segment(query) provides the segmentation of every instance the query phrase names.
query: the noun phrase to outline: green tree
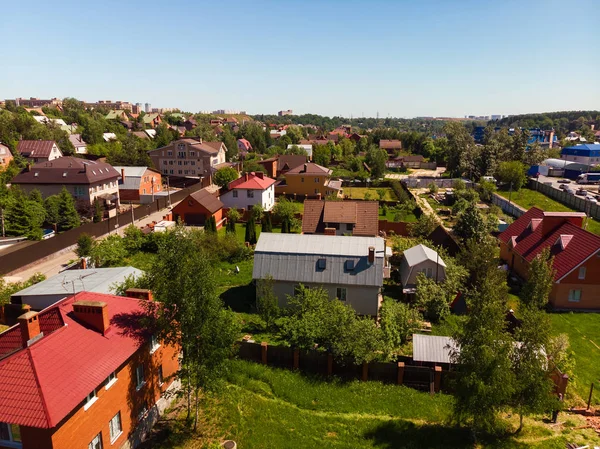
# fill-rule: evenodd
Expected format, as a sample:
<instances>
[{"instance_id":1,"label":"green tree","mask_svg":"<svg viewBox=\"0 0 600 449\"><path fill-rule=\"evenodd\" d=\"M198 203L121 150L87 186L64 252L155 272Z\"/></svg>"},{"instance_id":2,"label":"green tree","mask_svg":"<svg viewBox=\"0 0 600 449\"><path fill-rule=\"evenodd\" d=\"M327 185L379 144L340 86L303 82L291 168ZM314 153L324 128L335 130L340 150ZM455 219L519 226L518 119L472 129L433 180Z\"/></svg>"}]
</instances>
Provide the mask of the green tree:
<instances>
[{"instance_id":1,"label":"green tree","mask_svg":"<svg viewBox=\"0 0 600 449\"><path fill-rule=\"evenodd\" d=\"M550 249L546 248L534 258L529 267L529 276L521 292L521 299L524 304L532 308L541 309L547 305L549 296L553 286L555 270L553 268L553 257L550 256Z\"/></svg>"},{"instance_id":2,"label":"green tree","mask_svg":"<svg viewBox=\"0 0 600 449\"><path fill-rule=\"evenodd\" d=\"M423 312L424 316L431 321L438 322L447 315L448 315L450 311L448 298L441 284L435 281L435 279L429 278L423 273L419 273L417 277L416 286L416 303Z\"/></svg>"},{"instance_id":3,"label":"green tree","mask_svg":"<svg viewBox=\"0 0 600 449\"><path fill-rule=\"evenodd\" d=\"M80 219L76 209L74 199L64 186L59 195L59 218L58 227L59 231L66 231L78 227L80 224Z\"/></svg>"},{"instance_id":4,"label":"green tree","mask_svg":"<svg viewBox=\"0 0 600 449\"><path fill-rule=\"evenodd\" d=\"M237 141L235 137L229 128L225 128L221 136L221 140L227 149L226 154L226 161L233 161L237 159L238 154L238 150ZM214 182L222 187L224 186Z\"/></svg>"},{"instance_id":5,"label":"green tree","mask_svg":"<svg viewBox=\"0 0 600 449\"><path fill-rule=\"evenodd\" d=\"M103 218L104 214L104 212L100 203L98 199L94 199L94 205L93 222L96 223L101 222Z\"/></svg>"},{"instance_id":6,"label":"green tree","mask_svg":"<svg viewBox=\"0 0 600 449\"><path fill-rule=\"evenodd\" d=\"M123 232L123 243L126 250L129 255L132 255L140 251L141 251L145 239L142 230L132 224L128 225Z\"/></svg>"},{"instance_id":7,"label":"green tree","mask_svg":"<svg viewBox=\"0 0 600 449\"><path fill-rule=\"evenodd\" d=\"M454 233L464 241L472 239L478 241L482 241L490 232L489 226L486 220L477 207L475 203L469 203L465 210L460 213L455 226L454 227Z\"/></svg>"},{"instance_id":8,"label":"green tree","mask_svg":"<svg viewBox=\"0 0 600 449\"><path fill-rule=\"evenodd\" d=\"M525 171L525 167L523 163L515 160L516 161L500 162L496 176L498 180L512 187L512 189L518 191L526 183L527 179Z\"/></svg>"},{"instance_id":9,"label":"green tree","mask_svg":"<svg viewBox=\"0 0 600 449\"><path fill-rule=\"evenodd\" d=\"M239 222L240 216L239 212L234 208L230 208L227 215L227 220L226 231L227 233L235 235L236 233L236 224L238 220Z\"/></svg>"},{"instance_id":10,"label":"green tree","mask_svg":"<svg viewBox=\"0 0 600 449\"><path fill-rule=\"evenodd\" d=\"M326 145L314 145L313 150L313 161L317 164L326 167L328 167L331 161L331 153L329 147Z\"/></svg>"},{"instance_id":11,"label":"green tree","mask_svg":"<svg viewBox=\"0 0 600 449\"><path fill-rule=\"evenodd\" d=\"M410 225L409 230L411 236L416 237L427 237L436 229L439 224L436 220L433 215L423 213L416 222Z\"/></svg>"},{"instance_id":12,"label":"green tree","mask_svg":"<svg viewBox=\"0 0 600 449\"><path fill-rule=\"evenodd\" d=\"M282 233L292 233L292 225L295 218L296 208L293 202L285 198L281 198L275 205L273 211L276 218L281 222L282 228Z\"/></svg>"},{"instance_id":13,"label":"green tree","mask_svg":"<svg viewBox=\"0 0 600 449\"><path fill-rule=\"evenodd\" d=\"M271 212L265 212L261 227L261 232L272 232L273 227L272 226Z\"/></svg>"},{"instance_id":14,"label":"green tree","mask_svg":"<svg viewBox=\"0 0 600 449\"><path fill-rule=\"evenodd\" d=\"M385 163L386 163L388 156L386 151L375 146L372 146L367 153L365 161L369 167L371 171L372 178L375 179L381 178L384 174L386 169Z\"/></svg>"},{"instance_id":15,"label":"green tree","mask_svg":"<svg viewBox=\"0 0 600 449\"><path fill-rule=\"evenodd\" d=\"M46 213L45 215L47 223L52 226L55 231L58 231L57 226L60 220L60 199L59 195L52 195L47 197L44 201L44 205Z\"/></svg>"},{"instance_id":16,"label":"green tree","mask_svg":"<svg viewBox=\"0 0 600 449\"><path fill-rule=\"evenodd\" d=\"M390 351L394 351L410 339L413 333L417 332L421 327L422 318L418 311L406 304L394 300L390 298L385 298L379 312L380 317L379 322L382 332L384 340L387 344Z\"/></svg>"},{"instance_id":17,"label":"green tree","mask_svg":"<svg viewBox=\"0 0 600 449\"><path fill-rule=\"evenodd\" d=\"M274 283L273 277L269 277L257 280L256 307L258 313L265 323L267 331L271 329L275 320L280 315L280 309L278 305L278 301L273 289Z\"/></svg>"},{"instance_id":18,"label":"green tree","mask_svg":"<svg viewBox=\"0 0 600 449\"><path fill-rule=\"evenodd\" d=\"M256 244L257 240L255 219L253 215L251 213L246 224L245 238L245 242L247 242L252 245Z\"/></svg>"},{"instance_id":19,"label":"green tree","mask_svg":"<svg viewBox=\"0 0 600 449\"><path fill-rule=\"evenodd\" d=\"M237 170L232 167L225 167L216 171L213 177L213 182L220 187L226 187L231 182L239 178L239 174L238 174Z\"/></svg>"},{"instance_id":20,"label":"green tree","mask_svg":"<svg viewBox=\"0 0 600 449\"><path fill-rule=\"evenodd\" d=\"M213 214L205 221L204 230L204 232L208 234L216 234L217 230L216 225L216 220Z\"/></svg>"},{"instance_id":21,"label":"green tree","mask_svg":"<svg viewBox=\"0 0 600 449\"><path fill-rule=\"evenodd\" d=\"M382 188L375 189L378 196L379 201L384 201L386 196L387 192L386 190Z\"/></svg>"},{"instance_id":22,"label":"green tree","mask_svg":"<svg viewBox=\"0 0 600 449\"><path fill-rule=\"evenodd\" d=\"M91 256L93 249L95 243L93 237L86 233L81 233L77 241L77 247L75 251L79 258Z\"/></svg>"},{"instance_id":23,"label":"green tree","mask_svg":"<svg viewBox=\"0 0 600 449\"><path fill-rule=\"evenodd\" d=\"M113 234L100 241L95 243L90 254L96 267L111 267L122 266L127 255L127 251L122 238L115 234Z\"/></svg>"},{"instance_id":24,"label":"green tree","mask_svg":"<svg viewBox=\"0 0 600 449\"><path fill-rule=\"evenodd\" d=\"M255 221L261 221L263 217L264 213L264 209L261 204L256 204L252 207L251 212L252 216L253 216Z\"/></svg>"}]
</instances>

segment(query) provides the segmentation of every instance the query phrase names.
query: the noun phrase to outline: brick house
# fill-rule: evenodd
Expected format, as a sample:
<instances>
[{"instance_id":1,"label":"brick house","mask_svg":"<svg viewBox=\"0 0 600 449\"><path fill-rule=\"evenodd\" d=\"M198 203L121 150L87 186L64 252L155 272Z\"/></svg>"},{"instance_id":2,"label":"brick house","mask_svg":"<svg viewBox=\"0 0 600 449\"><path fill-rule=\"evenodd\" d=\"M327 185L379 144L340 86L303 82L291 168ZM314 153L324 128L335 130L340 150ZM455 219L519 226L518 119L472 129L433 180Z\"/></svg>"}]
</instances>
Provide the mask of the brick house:
<instances>
[{"instance_id":1,"label":"brick house","mask_svg":"<svg viewBox=\"0 0 600 449\"><path fill-rule=\"evenodd\" d=\"M273 178L277 178L290 170L305 164L308 160L307 156L301 155L277 155L277 156L259 161L257 163L265 168L267 175Z\"/></svg>"},{"instance_id":2,"label":"brick house","mask_svg":"<svg viewBox=\"0 0 600 449\"><path fill-rule=\"evenodd\" d=\"M0 144L0 169L3 169L7 167L13 159L13 156L9 148L5 145L1 143Z\"/></svg>"},{"instance_id":3,"label":"brick house","mask_svg":"<svg viewBox=\"0 0 600 449\"><path fill-rule=\"evenodd\" d=\"M499 235L501 257L515 273L524 279L528 277L529 263L546 248L550 248L550 255L554 257L553 267L555 271L554 283L548 302L556 309L581 309L596 310L600 309L600 237L581 228L585 213L575 212L545 212L534 206Z\"/></svg>"},{"instance_id":4,"label":"brick house","mask_svg":"<svg viewBox=\"0 0 600 449\"><path fill-rule=\"evenodd\" d=\"M137 167L115 166L114 169L121 173L121 178L119 181L119 194L121 201L144 202L149 199L151 200L152 195L162 192L162 177L159 171L146 167Z\"/></svg>"},{"instance_id":5,"label":"brick house","mask_svg":"<svg viewBox=\"0 0 600 449\"><path fill-rule=\"evenodd\" d=\"M251 210L253 206L257 204L262 206L265 211L269 211L273 208L275 201L275 190L274 188L275 180L266 176L261 172L255 173L244 173L241 177L229 183L227 190L222 193L219 200L228 208Z\"/></svg>"},{"instance_id":6,"label":"brick house","mask_svg":"<svg viewBox=\"0 0 600 449\"><path fill-rule=\"evenodd\" d=\"M203 226L209 217L214 216L217 224L217 229L221 228L224 222L223 211L223 204L214 193L205 188L191 194L182 200L178 205L173 208L173 215L175 222L180 218L187 225Z\"/></svg>"},{"instance_id":7,"label":"brick house","mask_svg":"<svg viewBox=\"0 0 600 449\"><path fill-rule=\"evenodd\" d=\"M288 171L283 175L285 180L276 186L276 193L296 196L300 198L323 198L329 195L335 195L339 197L343 193L340 180L331 180L331 176L332 170L314 163L308 162L294 168Z\"/></svg>"},{"instance_id":8,"label":"brick house","mask_svg":"<svg viewBox=\"0 0 600 449\"><path fill-rule=\"evenodd\" d=\"M173 380L178 368L178 348L157 341L150 332L140 324L140 316L145 313L141 299L86 292L82 292L64 299L41 312L27 312L19 317L17 325L0 334L0 448L48 449L136 447L168 403L167 398L161 397L167 390L175 390L179 384ZM150 291L145 294L151 299Z\"/></svg>"},{"instance_id":9,"label":"brick house","mask_svg":"<svg viewBox=\"0 0 600 449\"><path fill-rule=\"evenodd\" d=\"M149 114L145 114L142 119L145 126L150 126L148 127L154 128L158 127L162 122L162 119L159 113L151 113Z\"/></svg>"},{"instance_id":10,"label":"brick house","mask_svg":"<svg viewBox=\"0 0 600 449\"><path fill-rule=\"evenodd\" d=\"M50 161L64 156L54 141L40 140L20 140L17 145L17 151L24 157L30 161L36 163Z\"/></svg>"},{"instance_id":11,"label":"brick house","mask_svg":"<svg viewBox=\"0 0 600 449\"><path fill-rule=\"evenodd\" d=\"M316 200L304 200L304 208L302 226L302 233L307 234L370 236L375 237L379 235L379 218L378 214L379 206L377 201L338 201Z\"/></svg>"}]
</instances>

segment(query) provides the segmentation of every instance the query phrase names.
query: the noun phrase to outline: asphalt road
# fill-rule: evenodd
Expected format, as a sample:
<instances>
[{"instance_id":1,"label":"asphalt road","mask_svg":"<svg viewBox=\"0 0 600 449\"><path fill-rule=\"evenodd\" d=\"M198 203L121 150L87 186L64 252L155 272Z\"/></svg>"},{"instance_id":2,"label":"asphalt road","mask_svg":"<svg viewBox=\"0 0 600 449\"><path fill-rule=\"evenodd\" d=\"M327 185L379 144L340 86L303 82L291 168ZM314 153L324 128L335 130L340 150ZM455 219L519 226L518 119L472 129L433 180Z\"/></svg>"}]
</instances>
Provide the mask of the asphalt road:
<instances>
[{"instance_id":1,"label":"asphalt road","mask_svg":"<svg viewBox=\"0 0 600 449\"><path fill-rule=\"evenodd\" d=\"M572 180L568 185L571 189L576 190L580 188L587 190L589 194L595 195L599 193L599 186L591 184L578 184ZM558 190L560 185L559 181L565 178L548 177L541 174L538 179L539 182L547 185L551 185Z\"/></svg>"}]
</instances>

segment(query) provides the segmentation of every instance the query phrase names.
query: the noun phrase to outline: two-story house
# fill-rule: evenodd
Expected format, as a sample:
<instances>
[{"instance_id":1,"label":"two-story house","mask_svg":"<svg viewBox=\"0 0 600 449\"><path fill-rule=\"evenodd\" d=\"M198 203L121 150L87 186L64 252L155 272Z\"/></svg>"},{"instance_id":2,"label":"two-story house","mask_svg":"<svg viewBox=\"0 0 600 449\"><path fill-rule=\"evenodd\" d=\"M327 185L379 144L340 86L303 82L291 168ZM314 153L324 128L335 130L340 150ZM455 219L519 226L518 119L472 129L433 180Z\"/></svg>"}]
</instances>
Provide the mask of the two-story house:
<instances>
[{"instance_id":1,"label":"two-story house","mask_svg":"<svg viewBox=\"0 0 600 449\"><path fill-rule=\"evenodd\" d=\"M97 198L107 206L114 206L119 204L119 190L118 181L120 177L120 173L107 163L72 157L63 157L46 162L41 162L27 167L19 174L13 178L12 183L20 186L22 190L28 193L35 189L39 190L44 198L53 195L59 194L64 186L73 196L76 200L92 205Z\"/></svg>"},{"instance_id":2,"label":"two-story house","mask_svg":"<svg viewBox=\"0 0 600 449\"><path fill-rule=\"evenodd\" d=\"M333 195L341 197L343 193L340 180L332 180L331 177L332 170L311 162L307 162L288 171L284 175L284 181L279 183L276 187L276 193L280 194L291 195L301 198L323 198L329 195Z\"/></svg>"},{"instance_id":3,"label":"two-story house","mask_svg":"<svg viewBox=\"0 0 600 449\"><path fill-rule=\"evenodd\" d=\"M113 167L122 175L119 181L119 195L121 201L126 201L147 203L153 201L153 196L162 192L162 178L161 173L154 169L143 166L138 167L124 166L117 166Z\"/></svg>"},{"instance_id":4,"label":"two-story house","mask_svg":"<svg viewBox=\"0 0 600 449\"><path fill-rule=\"evenodd\" d=\"M273 208L275 201L275 191L274 186L276 181L268 177L261 172L253 173L244 173L241 177L229 183L227 190L221 193L220 198L225 207L231 208L251 210L253 206L257 204L262 206L265 211L269 211Z\"/></svg>"},{"instance_id":5,"label":"two-story house","mask_svg":"<svg viewBox=\"0 0 600 449\"><path fill-rule=\"evenodd\" d=\"M13 159L13 156L8 146L4 145L5 144L0 143L0 169L5 169L10 163Z\"/></svg>"},{"instance_id":6,"label":"two-story house","mask_svg":"<svg viewBox=\"0 0 600 449\"><path fill-rule=\"evenodd\" d=\"M35 163L49 161L59 158L63 156L55 141L41 140L20 140L17 145L17 151L24 157L30 161Z\"/></svg>"},{"instance_id":7,"label":"two-story house","mask_svg":"<svg viewBox=\"0 0 600 449\"><path fill-rule=\"evenodd\" d=\"M216 166L225 163L226 147L222 142L205 142L201 139L187 138L174 141L169 145L164 147L149 151L149 155L156 169L164 175L169 175L187 177L210 177Z\"/></svg>"},{"instance_id":8,"label":"two-story house","mask_svg":"<svg viewBox=\"0 0 600 449\"><path fill-rule=\"evenodd\" d=\"M379 235L379 217L378 215L379 205L377 201L338 201L316 200L309 199L304 201L304 208L302 224L302 233L308 234L371 236L375 237Z\"/></svg>"},{"instance_id":9,"label":"two-story house","mask_svg":"<svg viewBox=\"0 0 600 449\"><path fill-rule=\"evenodd\" d=\"M524 279L528 279L530 263L547 247L553 260L554 282L549 299L550 305L556 309L577 309L600 310L600 237L581 228L586 214L579 212L546 212L534 206L515 221L503 232L498 236L500 243L500 256L514 272Z\"/></svg>"},{"instance_id":10,"label":"two-story house","mask_svg":"<svg viewBox=\"0 0 600 449\"><path fill-rule=\"evenodd\" d=\"M377 316L382 299L381 291L384 277L389 277L389 268L384 238L378 237L365 237L267 233L261 233L254 254L253 279L257 280L270 278L274 281L273 289L281 307L286 307L288 296L293 296L300 284L309 287L322 287L327 291L331 299L337 299L351 305L358 314Z\"/></svg>"},{"instance_id":11,"label":"two-story house","mask_svg":"<svg viewBox=\"0 0 600 449\"><path fill-rule=\"evenodd\" d=\"M151 299L151 292L130 291L135 296L146 295L146 299L82 292L64 299L38 313L30 311L18 317L18 324L0 334L0 448L50 449L137 447L168 404L178 384L174 377L178 369L178 348L159 341L140 319L147 313L142 303Z\"/></svg>"},{"instance_id":12,"label":"two-story house","mask_svg":"<svg viewBox=\"0 0 600 449\"><path fill-rule=\"evenodd\" d=\"M68 137L75 150L76 155L77 154L87 154L87 144L83 139L80 134L72 134Z\"/></svg>"}]
</instances>

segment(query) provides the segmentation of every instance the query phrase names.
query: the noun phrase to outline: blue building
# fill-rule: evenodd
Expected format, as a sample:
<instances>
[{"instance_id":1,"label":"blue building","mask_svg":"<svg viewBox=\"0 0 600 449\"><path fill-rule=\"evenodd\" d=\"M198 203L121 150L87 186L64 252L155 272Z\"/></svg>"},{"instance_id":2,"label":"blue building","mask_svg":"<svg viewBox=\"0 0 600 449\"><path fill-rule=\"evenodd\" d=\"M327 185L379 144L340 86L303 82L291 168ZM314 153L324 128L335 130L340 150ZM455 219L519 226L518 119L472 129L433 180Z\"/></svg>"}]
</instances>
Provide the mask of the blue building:
<instances>
[{"instance_id":1,"label":"blue building","mask_svg":"<svg viewBox=\"0 0 600 449\"><path fill-rule=\"evenodd\" d=\"M558 139L553 129L549 130L543 130L539 128L530 128L529 133L528 146L536 142L540 144L542 147L553 148L554 145L558 143ZM485 134L485 126L477 126L474 130L472 135L476 143L483 143ZM509 135L514 135L515 131L514 127L508 130ZM497 132L503 128L495 127L494 131ZM521 128L521 132L526 129Z\"/></svg>"},{"instance_id":2,"label":"blue building","mask_svg":"<svg viewBox=\"0 0 600 449\"><path fill-rule=\"evenodd\" d=\"M582 144L563 148L561 152L561 158L567 161L574 162L590 166L594 166L600 164L600 144Z\"/></svg>"}]
</instances>

